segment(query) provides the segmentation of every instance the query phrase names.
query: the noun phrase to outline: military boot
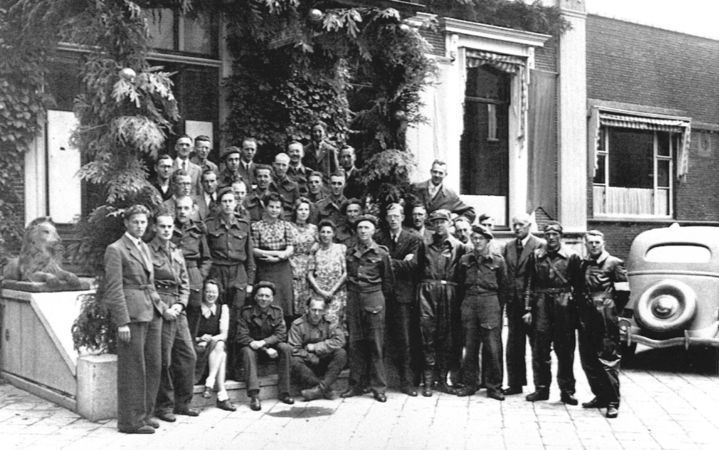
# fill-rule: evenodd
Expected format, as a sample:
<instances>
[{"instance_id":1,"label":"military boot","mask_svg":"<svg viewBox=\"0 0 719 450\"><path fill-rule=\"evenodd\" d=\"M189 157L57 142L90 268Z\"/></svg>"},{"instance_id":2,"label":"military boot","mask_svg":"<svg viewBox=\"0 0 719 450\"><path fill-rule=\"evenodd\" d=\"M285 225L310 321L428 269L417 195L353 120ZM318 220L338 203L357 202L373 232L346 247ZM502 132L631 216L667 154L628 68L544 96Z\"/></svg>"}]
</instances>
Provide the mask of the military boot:
<instances>
[{"instance_id":1,"label":"military boot","mask_svg":"<svg viewBox=\"0 0 719 450\"><path fill-rule=\"evenodd\" d=\"M432 386L434 379L433 374L433 370L424 370L424 384L422 392L422 395L426 397L431 397L433 394L432 390Z\"/></svg>"}]
</instances>

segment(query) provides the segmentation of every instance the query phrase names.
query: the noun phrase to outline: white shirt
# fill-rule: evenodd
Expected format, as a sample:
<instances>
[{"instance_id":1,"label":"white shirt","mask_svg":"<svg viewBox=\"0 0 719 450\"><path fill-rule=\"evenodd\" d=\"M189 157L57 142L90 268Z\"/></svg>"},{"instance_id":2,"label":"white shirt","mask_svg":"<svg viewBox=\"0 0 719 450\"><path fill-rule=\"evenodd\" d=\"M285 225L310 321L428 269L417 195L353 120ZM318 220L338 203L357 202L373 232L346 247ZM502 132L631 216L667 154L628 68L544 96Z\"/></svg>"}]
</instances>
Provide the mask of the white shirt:
<instances>
[{"instance_id":1,"label":"white shirt","mask_svg":"<svg viewBox=\"0 0 719 450\"><path fill-rule=\"evenodd\" d=\"M183 170L188 171L189 169L189 162L190 164L189 158L184 160L177 157L176 160L177 167Z\"/></svg>"},{"instance_id":2,"label":"white shirt","mask_svg":"<svg viewBox=\"0 0 719 450\"><path fill-rule=\"evenodd\" d=\"M431 181L428 185L428 190L430 198L431 199L433 199L437 194L441 188L441 184L435 186Z\"/></svg>"}]
</instances>

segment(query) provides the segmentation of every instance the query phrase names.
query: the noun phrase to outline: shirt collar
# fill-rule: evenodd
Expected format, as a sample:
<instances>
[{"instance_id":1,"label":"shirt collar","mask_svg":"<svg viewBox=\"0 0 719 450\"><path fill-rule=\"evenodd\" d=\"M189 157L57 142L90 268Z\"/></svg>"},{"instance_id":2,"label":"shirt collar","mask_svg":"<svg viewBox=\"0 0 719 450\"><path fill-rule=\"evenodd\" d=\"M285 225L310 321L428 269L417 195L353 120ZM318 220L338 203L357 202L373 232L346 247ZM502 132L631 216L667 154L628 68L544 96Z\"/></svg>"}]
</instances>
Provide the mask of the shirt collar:
<instances>
[{"instance_id":1,"label":"shirt collar","mask_svg":"<svg viewBox=\"0 0 719 450\"><path fill-rule=\"evenodd\" d=\"M523 239L521 241L522 246L525 247L526 247L531 237L531 234L527 234L527 236Z\"/></svg>"},{"instance_id":2,"label":"shirt collar","mask_svg":"<svg viewBox=\"0 0 719 450\"><path fill-rule=\"evenodd\" d=\"M142 240L135 237L130 234L131 233L125 232L125 236L134 244L138 247L140 247L143 242Z\"/></svg>"},{"instance_id":3,"label":"shirt collar","mask_svg":"<svg viewBox=\"0 0 719 450\"><path fill-rule=\"evenodd\" d=\"M589 261L596 262L597 265L601 265L607 259L609 255L607 251L605 249L595 260L590 257L587 258Z\"/></svg>"},{"instance_id":4,"label":"shirt collar","mask_svg":"<svg viewBox=\"0 0 719 450\"><path fill-rule=\"evenodd\" d=\"M208 306L205 302L201 303L201 312L203 317L207 319L213 314L215 314L218 306L217 303L212 304L212 306Z\"/></svg>"}]
</instances>

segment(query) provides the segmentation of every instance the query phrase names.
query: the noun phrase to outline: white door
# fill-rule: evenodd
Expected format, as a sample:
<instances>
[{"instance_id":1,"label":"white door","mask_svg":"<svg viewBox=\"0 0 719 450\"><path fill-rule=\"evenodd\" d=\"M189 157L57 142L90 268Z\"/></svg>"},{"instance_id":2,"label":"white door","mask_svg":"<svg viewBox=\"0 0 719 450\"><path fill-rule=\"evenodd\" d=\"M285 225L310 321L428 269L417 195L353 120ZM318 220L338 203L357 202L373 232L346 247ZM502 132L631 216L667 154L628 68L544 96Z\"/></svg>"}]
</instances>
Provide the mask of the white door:
<instances>
[{"instance_id":1,"label":"white door","mask_svg":"<svg viewBox=\"0 0 719 450\"><path fill-rule=\"evenodd\" d=\"M78 122L73 112L49 110L47 126L47 172L48 206L49 214L56 223L72 223L78 220L81 213L81 182L77 174L81 166L81 159L79 150L70 146L69 139Z\"/></svg>"}]
</instances>

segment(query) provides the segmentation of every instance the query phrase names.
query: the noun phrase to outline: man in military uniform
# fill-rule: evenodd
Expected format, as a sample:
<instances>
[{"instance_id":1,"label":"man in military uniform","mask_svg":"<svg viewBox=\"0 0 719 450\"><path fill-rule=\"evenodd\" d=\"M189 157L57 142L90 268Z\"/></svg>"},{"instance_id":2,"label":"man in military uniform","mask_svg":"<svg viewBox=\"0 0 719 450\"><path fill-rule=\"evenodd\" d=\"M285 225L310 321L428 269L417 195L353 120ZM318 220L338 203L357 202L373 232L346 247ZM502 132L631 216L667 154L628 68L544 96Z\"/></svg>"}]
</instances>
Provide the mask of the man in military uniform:
<instances>
[{"instance_id":1,"label":"man in military uniform","mask_svg":"<svg viewBox=\"0 0 719 450\"><path fill-rule=\"evenodd\" d=\"M579 351L581 363L591 389L595 396L591 401L581 404L585 408L594 408L607 407L606 418L617 418L620 399L619 366L620 362L619 345L619 330L617 320L617 309L615 303L616 288L619 283L626 284L627 274L622 260L611 255L606 251L603 232L595 230L587 232L584 239L588 255L582 260L580 286L578 290L579 314Z\"/></svg>"},{"instance_id":2,"label":"man in military uniform","mask_svg":"<svg viewBox=\"0 0 719 450\"><path fill-rule=\"evenodd\" d=\"M191 162L199 166L203 172L206 170L210 170L217 174L219 173L218 166L213 162L208 159L209 154L212 150L212 142L209 136L203 135L198 135L194 141L194 156L191 157Z\"/></svg>"},{"instance_id":3,"label":"man in military uniform","mask_svg":"<svg viewBox=\"0 0 719 450\"><path fill-rule=\"evenodd\" d=\"M535 250L544 246L544 241L531 234L530 229L533 220L525 213L512 217L512 228L516 237L505 245L502 252L507 268L510 290L507 300L507 326L508 330L506 352L506 357L508 388L503 391L505 395L520 394L527 383L526 370L526 353L527 339L530 335L530 327L524 322L523 317L525 313L524 297L525 281L529 257Z\"/></svg>"},{"instance_id":4,"label":"man in military uniform","mask_svg":"<svg viewBox=\"0 0 719 450\"><path fill-rule=\"evenodd\" d=\"M277 360L279 400L287 404L293 404L294 400L290 394L290 369L291 347L286 343L287 335L284 314L281 308L272 304L275 293L275 284L265 281L261 281L254 287L254 304L243 307L237 321L237 332L236 341L241 347L241 353L251 410L259 411L262 407L259 398L259 391L260 387L257 370L257 362L258 358Z\"/></svg>"},{"instance_id":5,"label":"man in military uniform","mask_svg":"<svg viewBox=\"0 0 719 450\"><path fill-rule=\"evenodd\" d=\"M573 405L579 404L575 397L575 379L573 373L574 353L575 349L576 309L573 297L573 288L577 283L580 272L580 257L570 249L562 244L563 228L559 222L551 221L544 226L544 236L546 240L546 248L536 249L529 257L525 290L525 323L532 325L533 339L532 359L535 391L526 397L527 401L548 400L551 381L551 351L553 347L558 363L557 379L561 392L561 401L566 404Z\"/></svg>"},{"instance_id":6,"label":"man in military uniform","mask_svg":"<svg viewBox=\"0 0 719 450\"><path fill-rule=\"evenodd\" d=\"M414 343L412 338L416 333L416 287L417 281L412 261L416 256L422 243L422 239L415 231L401 227L404 220L403 208L398 202L388 206L386 213L387 228L377 233L376 240L378 244L385 247L389 250L396 281L396 285L393 295L387 299L388 307L388 322L392 331L391 342L396 357L400 380L400 387L402 392L413 397L418 395L414 385L411 365Z\"/></svg>"},{"instance_id":7,"label":"man in military uniform","mask_svg":"<svg viewBox=\"0 0 719 450\"><path fill-rule=\"evenodd\" d=\"M505 399L501 387L503 375L501 330L502 318L502 309L508 289L506 267L502 256L490 251L489 244L493 238L492 232L480 225L474 225L472 229L471 238L473 246L473 251L462 256L458 269L457 279L461 309L461 317L464 334L465 356L463 367L464 386L455 393L460 396L473 395L477 390L477 371L480 347L482 344L482 376L488 397L501 401Z\"/></svg>"},{"instance_id":8,"label":"man in military uniform","mask_svg":"<svg viewBox=\"0 0 719 450\"><path fill-rule=\"evenodd\" d=\"M317 224L322 220L328 219L332 221L336 226L340 226L344 220L344 214L342 209L347 200L343 193L345 182L345 176L343 172L339 171L330 175L330 190L328 195L316 203L312 213L311 222Z\"/></svg>"},{"instance_id":9,"label":"man in military uniform","mask_svg":"<svg viewBox=\"0 0 719 450\"><path fill-rule=\"evenodd\" d=\"M176 419L175 414L198 416L199 411L189 407L193 394L196 355L186 316L184 312L188 302L190 288L189 279L182 251L171 242L174 229L174 218L168 211L162 211L155 217L155 237L149 246L151 250L155 277L154 282L157 291L169 310L174 312L174 317L163 319L161 348L162 362L162 369L155 414L161 420L173 423Z\"/></svg>"},{"instance_id":10,"label":"man in military uniform","mask_svg":"<svg viewBox=\"0 0 719 450\"><path fill-rule=\"evenodd\" d=\"M300 196L299 185L287 176L287 171L289 167L290 160L288 155L284 153L278 153L274 159L273 166L274 176L270 188L273 191L279 194L283 202L284 215L282 216L287 220L291 216L293 207L295 202Z\"/></svg>"},{"instance_id":11,"label":"man in military uniform","mask_svg":"<svg viewBox=\"0 0 719 450\"><path fill-rule=\"evenodd\" d=\"M240 166L240 148L233 146L229 146L224 149L221 154L221 158L224 163L225 167L219 174L217 178L218 190L231 186L232 183L236 181L246 181L239 170Z\"/></svg>"},{"instance_id":12,"label":"man in military uniform","mask_svg":"<svg viewBox=\"0 0 719 450\"><path fill-rule=\"evenodd\" d=\"M200 313L200 308L202 301L202 291L204 279L208 277L212 264L212 260L209 247L206 238L206 228L203 222L192 220L192 212L194 203L191 197L185 196L177 199L175 211L175 225L172 237L172 241L182 252L187 269L189 280L189 298L185 309L191 336L195 339Z\"/></svg>"},{"instance_id":13,"label":"man in military uniform","mask_svg":"<svg viewBox=\"0 0 719 450\"><path fill-rule=\"evenodd\" d=\"M330 321L325 318L325 302L321 299L310 300L307 312L292 323L289 333L288 342L292 350L291 373L301 386L311 386L300 392L306 402L323 397L330 400L335 399L337 395L333 389L333 385L346 364L347 360L347 355L344 349L345 341L345 334L341 325L336 321Z\"/></svg>"},{"instance_id":14,"label":"man in military uniform","mask_svg":"<svg viewBox=\"0 0 719 450\"><path fill-rule=\"evenodd\" d=\"M354 198L345 200L342 206L341 211L343 215L338 224L335 236L335 241L343 244L349 248L356 243L356 221L362 214L362 203L359 199Z\"/></svg>"},{"instance_id":15,"label":"man in military uniform","mask_svg":"<svg viewBox=\"0 0 719 450\"><path fill-rule=\"evenodd\" d=\"M244 206L248 212L250 221L257 221L261 220L264 212L265 204L265 200L271 191L270 187L272 180L272 169L269 165L261 164L257 164L255 167L255 180L256 184L254 189L250 192L246 198Z\"/></svg>"},{"instance_id":16,"label":"man in military uniform","mask_svg":"<svg viewBox=\"0 0 719 450\"><path fill-rule=\"evenodd\" d=\"M347 300L346 313L349 333L350 373L349 388L342 394L343 398L362 395L368 383L375 399L380 402L386 402L386 376L383 358L385 323L385 298L392 295L394 280L390 257L387 249L378 245L373 239L377 224L377 220L374 216L366 215L358 218L355 223L357 243L347 249Z\"/></svg>"},{"instance_id":17,"label":"man in military uniform","mask_svg":"<svg viewBox=\"0 0 719 450\"><path fill-rule=\"evenodd\" d=\"M452 392L445 382L449 371L459 370L459 362L461 351L461 326L459 322L459 312L456 288L456 271L461 257L471 251L471 246L462 244L448 233L451 216L449 211L441 209L430 214L430 220L435 229L431 242L424 242L417 257L420 280L417 293L420 312L420 327L422 338L424 365L424 386L422 394L427 397L431 396L435 383L438 390L445 392Z\"/></svg>"},{"instance_id":18,"label":"man in military uniform","mask_svg":"<svg viewBox=\"0 0 719 450\"><path fill-rule=\"evenodd\" d=\"M312 203L316 205L317 203L328 195L325 189L323 181L322 174L318 172L312 171L308 175L308 184L307 186L308 190L307 197Z\"/></svg>"},{"instance_id":19,"label":"man in military uniform","mask_svg":"<svg viewBox=\"0 0 719 450\"><path fill-rule=\"evenodd\" d=\"M212 265L209 276L219 281L224 295L223 303L228 305L230 310L230 325L229 336L234 336L237 315L239 310L245 303L245 297L247 293L251 292L256 270L251 239L250 223L236 214L236 203L234 195L230 188L224 188L218 195L221 207L221 213L209 218L206 223L208 244L212 258ZM228 344L227 367L232 379L237 379L237 374L233 373L237 368L235 347Z\"/></svg>"}]
</instances>

